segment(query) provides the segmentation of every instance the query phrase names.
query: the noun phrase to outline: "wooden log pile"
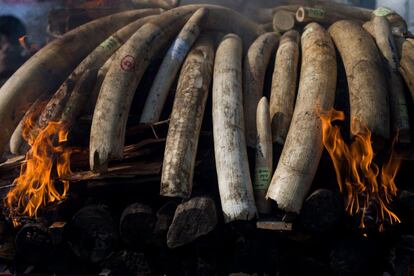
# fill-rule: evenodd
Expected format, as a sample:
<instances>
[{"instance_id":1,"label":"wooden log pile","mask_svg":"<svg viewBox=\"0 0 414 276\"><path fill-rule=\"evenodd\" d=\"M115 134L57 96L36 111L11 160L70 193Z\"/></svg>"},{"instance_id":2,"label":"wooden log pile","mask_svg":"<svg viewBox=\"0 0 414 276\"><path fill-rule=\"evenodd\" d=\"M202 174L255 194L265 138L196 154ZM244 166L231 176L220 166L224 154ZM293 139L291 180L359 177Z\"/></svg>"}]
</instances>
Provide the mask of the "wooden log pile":
<instances>
[{"instance_id":1,"label":"wooden log pile","mask_svg":"<svg viewBox=\"0 0 414 276\"><path fill-rule=\"evenodd\" d=\"M52 20L64 12L67 21L77 16L87 18L87 23L53 27L54 40L40 50L11 77L0 90L0 152L3 157L0 166L0 193L4 199L0 221L0 271L16 273L60 273L114 275L135 274L214 274L249 273L291 275L345 275L406 273L414 264L414 189L412 185L412 125L414 117L414 43L401 16L386 8L370 10L318 0L288 2L274 8L258 10L249 18L230 8L206 4L180 5L174 1L121 1L123 5L75 6L51 13ZM338 114L334 109L344 112L343 123L323 122L328 114ZM54 162L43 168L31 166L45 155ZM348 154L349 167L335 161ZM339 130L333 141L327 141L336 126ZM364 180L376 184L369 192ZM366 138L368 142L362 146L353 142ZM37 140L48 132L49 140ZM363 166L369 154L373 159ZM58 125L54 133L50 125ZM384 219L384 211L392 217Z\"/></svg>"}]
</instances>

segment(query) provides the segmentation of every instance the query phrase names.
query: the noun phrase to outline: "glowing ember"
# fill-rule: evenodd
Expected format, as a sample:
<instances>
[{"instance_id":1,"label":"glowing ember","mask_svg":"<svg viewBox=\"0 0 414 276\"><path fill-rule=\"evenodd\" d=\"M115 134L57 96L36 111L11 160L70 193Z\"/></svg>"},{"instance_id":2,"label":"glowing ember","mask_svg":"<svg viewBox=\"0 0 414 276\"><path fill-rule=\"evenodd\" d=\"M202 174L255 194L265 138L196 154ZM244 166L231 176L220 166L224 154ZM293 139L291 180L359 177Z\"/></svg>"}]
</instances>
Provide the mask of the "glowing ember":
<instances>
[{"instance_id":1,"label":"glowing ember","mask_svg":"<svg viewBox=\"0 0 414 276\"><path fill-rule=\"evenodd\" d=\"M329 154L333 162L340 191L346 195L346 210L350 215L361 214L360 228L365 228L364 220L368 206L375 206L377 213L377 222L381 232L387 219L391 224L400 222L399 218L388 207L398 191L394 181L400 165L400 159L392 152L388 161L383 164L381 171L378 165L373 162L375 155L372 145L371 138L371 132L366 128L365 132L356 135L351 145L345 143L338 127L332 125L332 121L344 121L345 117L344 113L334 110L321 115L322 127L323 143Z\"/></svg>"},{"instance_id":2,"label":"glowing ember","mask_svg":"<svg viewBox=\"0 0 414 276\"><path fill-rule=\"evenodd\" d=\"M70 174L70 156L72 151L65 147L63 143L67 141L67 131L63 123L59 122L51 122L43 129L37 128L32 117L25 120L23 127L23 138L27 141L31 148L26 155L26 162L22 165L20 176L13 181L14 187L7 195L5 199L7 205L10 211L10 216L13 220L15 224L19 224L17 220L18 216L25 216L36 217L39 208L44 206L48 203L59 201L66 197L69 186L69 181L62 181L62 189L58 190L55 184L54 178L61 176Z\"/></svg>"}]
</instances>

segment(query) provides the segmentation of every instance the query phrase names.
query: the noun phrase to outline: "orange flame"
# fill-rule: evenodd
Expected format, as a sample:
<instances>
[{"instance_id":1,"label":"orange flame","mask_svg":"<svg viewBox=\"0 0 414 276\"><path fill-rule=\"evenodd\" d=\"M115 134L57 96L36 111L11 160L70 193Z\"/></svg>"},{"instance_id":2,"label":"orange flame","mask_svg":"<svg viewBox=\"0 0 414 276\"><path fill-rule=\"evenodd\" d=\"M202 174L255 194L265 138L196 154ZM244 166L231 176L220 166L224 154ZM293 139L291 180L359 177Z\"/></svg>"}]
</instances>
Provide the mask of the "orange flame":
<instances>
[{"instance_id":1,"label":"orange flame","mask_svg":"<svg viewBox=\"0 0 414 276\"><path fill-rule=\"evenodd\" d=\"M7 205L14 224L18 226L18 217L23 216L36 217L39 209L49 203L63 200L67 195L70 182L62 180L62 188L60 192L55 185L55 177L71 174L70 165L70 158L72 150L65 147L64 144L67 140L68 131L62 122L49 122L47 126L43 129L39 129L34 122L33 117L25 119L23 126L23 138L27 141L31 148L26 155L26 161L21 168L20 176L13 181L14 187L10 190L5 199Z\"/></svg>"},{"instance_id":2,"label":"orange flame","mask_svg":"<svg viewBox=\"0 0 414 276\"><path fill-rule=\"evenodd\" d=\"M388 161L383 164L381 171L378 165L373 162L375 155L372 145L370 129L366 128L364 133L360 133L355 136L353 142L349 145L345 143L338 126L333 126L331 122L338 121L344 121L345 117L344 113L336 110L332 110L320 116L322 123L322 135L323 143L329 154L333 162L339 187L341 193L346 194L346 210L350 215L361 214L360 228L365 228L364 220L368 206L375 205L377 212L377 222L381 232L387 219L391 224L400 222L399 217L388 208L390 204L397 193L397 188L395 182L395 178L399 169L401 161L392 150Z\"/></svg>"}]
</instances>

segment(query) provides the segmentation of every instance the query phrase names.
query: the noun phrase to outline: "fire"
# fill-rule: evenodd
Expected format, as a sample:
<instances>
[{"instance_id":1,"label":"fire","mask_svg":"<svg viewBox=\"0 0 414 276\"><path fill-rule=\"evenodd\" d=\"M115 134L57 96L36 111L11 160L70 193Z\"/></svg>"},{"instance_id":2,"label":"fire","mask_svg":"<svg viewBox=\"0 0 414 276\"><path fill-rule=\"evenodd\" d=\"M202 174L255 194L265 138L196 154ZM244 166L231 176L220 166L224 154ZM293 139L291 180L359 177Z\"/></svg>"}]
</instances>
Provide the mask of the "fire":
<instances>
[{"instance_id":1,"label":"fire","mask_svg":"<svg viewBox=\"0 0 414 276\"><path fill-rule=\"evenodd\" d=\"M387 162L383 164L381 169L374 161L375 153L372 146L371 133L369 129L365 127L365 132L355 136L353 141L350 145L346 144L340 132L340 128L331 124L335 121L344 121L345 117L344 113L336 110L332 110L321 115L323 144L328 152L333 162L340 191L346 195L346 210L348 214L353 215L357 214L361 216L360 227L365 228L364 221L368 208L376 207L376 218L379 226L379 230L382 231L386 221L392 224L400 222L399 217L388 208L397 193L397 188L395 182L395 178L400 166L401 160L392 152Z\"/></svg>"},{"instance_id":2,"label":"fire","mask_svg":"<svg viewBox=\"0 0 414 276\"><path fill-rule=\"evenodd\" d=\"M69 181L61 181L62 187L58 189L56 186L55 178L71 173L70 166L70 158L72 150L65 147L68 133L65 126L62 122L51 122L43 129L39 129L36 125L32 116L24 121L22 137L30 144L30 149L26 155L26 162L22 165L20 175L13 182L14 186L7 195L5 201L9 209L9 214L15 224L18 224L18 217L23 216L36 217L39 209L49 203L56 202L64 199L67 195L69 185Z\"/></svg>"}]
</instances>

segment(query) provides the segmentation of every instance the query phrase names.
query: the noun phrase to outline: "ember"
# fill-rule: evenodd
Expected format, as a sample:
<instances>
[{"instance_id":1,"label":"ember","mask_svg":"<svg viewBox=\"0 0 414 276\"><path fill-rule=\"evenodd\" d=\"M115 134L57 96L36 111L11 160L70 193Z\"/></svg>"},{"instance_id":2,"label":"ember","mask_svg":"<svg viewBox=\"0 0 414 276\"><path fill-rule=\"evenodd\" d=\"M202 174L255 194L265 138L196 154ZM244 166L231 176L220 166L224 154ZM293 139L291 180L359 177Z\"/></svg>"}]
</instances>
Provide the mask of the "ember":
<instances>
[{"instance_id":1,"label":"ember","mask_svg":"<svg viewBox=\"0 0 414 276\"><path fill-rule=\"evenodd\" d=\"M69 181L61 180L62 188L58 188L55 181L56 177L70 174L70 158L72 150L65 147L68 133L63 123L57 122L49 122L47 126L43 129L38 128L31 117L24 121L22 137L27 141L31 148L26 155L26 162L21 168L20 176L13 181L14 187L7 195L5 200L12 218L15 225L19 223L16 216L24 216L36 217L40 207L44 206L48 203L54 202L62 200L66 197L69 186Z\"/></svg>"},{"instance_id":2,"label":"ember","mask_svg":"<svg viewBox=\"0 0 414 276\"><path fill-rule=\"evenodd\" d=\"M365 132L355 135L354 140L351 145L346 144L340 132L340 127L332 124L332 122L345 120L345 114L340 111L332 110L321 115L323 143L332 159L335 170L340 191L346 195L346 210L351 215L361 214L360 228L365 228L364 218L367 210L373 203L377 208L377 222L379 225L379 231L383 230L385 222L394 223L399 223L400 219L388 207L397 193L397 188L395 183L395 179L401 162L393 150L387 162L385 162L380 170L379 166L374 162L375 154L372 146L371 133L369 129L365 127Z\"/></svg>"}]
</instances>

